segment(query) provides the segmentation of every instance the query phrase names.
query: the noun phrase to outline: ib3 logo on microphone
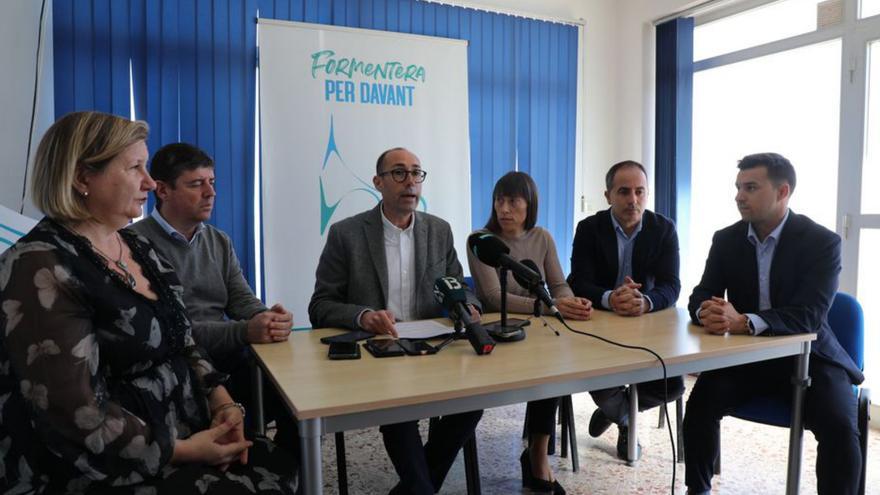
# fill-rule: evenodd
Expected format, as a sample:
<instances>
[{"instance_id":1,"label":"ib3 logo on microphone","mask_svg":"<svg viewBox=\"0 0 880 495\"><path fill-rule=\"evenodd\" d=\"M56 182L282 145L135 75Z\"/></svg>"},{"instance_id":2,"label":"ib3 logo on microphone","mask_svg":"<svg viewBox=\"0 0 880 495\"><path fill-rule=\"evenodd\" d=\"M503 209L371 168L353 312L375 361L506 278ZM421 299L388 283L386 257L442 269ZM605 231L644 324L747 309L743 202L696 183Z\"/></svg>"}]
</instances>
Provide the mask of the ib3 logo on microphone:
<instances>
[{"instance_id":1,"label":"ib3 logo on microphone","mask_svg":"<svg viewBox=\"0 0 880 495\"><path fill-rule=\"evenodd\" d=\"M454 290L463 290L463 287L457 279L453 277L441 277L436 280L433 290L436 300L441 301L445 299L446 295L443 289L444 285L446 292Z\"/></svg>"}]
</instances>

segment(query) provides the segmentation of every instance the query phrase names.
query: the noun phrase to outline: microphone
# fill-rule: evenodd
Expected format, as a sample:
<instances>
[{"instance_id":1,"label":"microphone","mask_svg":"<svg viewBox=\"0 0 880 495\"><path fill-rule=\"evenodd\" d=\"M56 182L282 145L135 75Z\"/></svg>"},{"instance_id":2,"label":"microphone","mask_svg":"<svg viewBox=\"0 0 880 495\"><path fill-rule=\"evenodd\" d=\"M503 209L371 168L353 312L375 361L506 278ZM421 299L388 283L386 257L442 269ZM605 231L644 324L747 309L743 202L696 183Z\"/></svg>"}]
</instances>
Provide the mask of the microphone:
<instances>
[{"instance_id":1,"label":"microphone","mask_svg":"<svg viewBox=\"0 0 880 495\"><path fill-rule=\"evenodd\" d=\"M514 273L514 278L518 284L530 292L548 307L553 315L563 323L564 321L561 313L556 306L554 300L547 289L544 280L539 277L537 282L533 282ZM532 259L524 259L520 262L525 266L540 274L540 270Z\"/></svg>"},{"instance_id":2,"label":"microphone","mask_svg":"<svg viewBox=\"0 0 880 495\"><path fill-rule=\"evenodd\" d=\"M480 261L487 265L494 267L504 267L511 271L515 277L518 276L530 284L538 284L541 280L540 272L526 266L509 255L510 249L503 241L492 233L484 232L479 232L470 235L467 243L470 250Z\"/></svg>"},{"instance_id":3,"label":"microphone","mask_svg":"<svg viewBox=\"0 0 880 495\"><path fill-rule=\"evenodd\" d=\"M470 317L470 312L467 306L466 292L459 281L453 277L440 277L435 282L433 289L435 300L449 312L451 319L460 321L465 326L465 333L476 354L483 355L491 353L495 346L495 342L478 322L473 322Z\"/></svg>"}]
</instances>

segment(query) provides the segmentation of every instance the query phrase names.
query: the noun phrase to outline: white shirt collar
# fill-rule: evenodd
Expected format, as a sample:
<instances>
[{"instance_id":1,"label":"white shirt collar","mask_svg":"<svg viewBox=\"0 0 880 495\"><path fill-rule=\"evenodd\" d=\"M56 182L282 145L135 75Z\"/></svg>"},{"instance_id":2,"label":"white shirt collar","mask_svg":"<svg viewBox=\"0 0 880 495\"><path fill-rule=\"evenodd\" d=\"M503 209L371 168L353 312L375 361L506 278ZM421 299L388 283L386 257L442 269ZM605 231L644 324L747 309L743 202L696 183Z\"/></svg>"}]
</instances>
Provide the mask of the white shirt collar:
<instances>
[{"instance_id":1,"label":"white shirt collar","mask_svg":"<svg viewBox=\"0 0 880 495\"><path fill-rule=\"evenodd\" d=\"M625 238L630 239L634 237L641 231L642 227L642 220L640 220L631 234L627 235L625 231L616 218L609 207L609 211L615 231L623 235Z\"/></svg>"},{"instance_id":2,"label":"white shirt collar","mask_svg":"<svg viewBox=\"0 0 880 495\"><path fill-rule=\"evenodd\" d=\"M749 241L756 245L765 243L772 238L774 242L778 242L779 237L784 226L790 214L790 209L787 209L784 217L777 227L761 242L752 224L749 222L747 237Z\"/></svg>"},{"instance_id":3,"label":"white shirt collar","mask_svg":"<svg viewBox=\"0 0 880 495\"><path fill-rule=\"evenodd\" d=\"M161 214L158 208L154 208L151 214L151 216L169 236L178 241L191 245L199 234L205 229L204 223L199 223L193 236L192 240L188 240L185 236L175 229Z\"/></svg>"},{"instance_id":4,"label":"white shirt collar","mask_svg":"<svg viewBox=\"0 0 880 495\"><path fill-rule=\"evenodd\" d=\"M402 229L398 227L389 220L386 216L384 212L384 206L380 206L380 210L383 223L385 230L396 233L400 234L404 233L407 234L412 233L416 219L416 215L413 211L412 218L409 224L406 228Z\"/></svg>"}]
</instances>

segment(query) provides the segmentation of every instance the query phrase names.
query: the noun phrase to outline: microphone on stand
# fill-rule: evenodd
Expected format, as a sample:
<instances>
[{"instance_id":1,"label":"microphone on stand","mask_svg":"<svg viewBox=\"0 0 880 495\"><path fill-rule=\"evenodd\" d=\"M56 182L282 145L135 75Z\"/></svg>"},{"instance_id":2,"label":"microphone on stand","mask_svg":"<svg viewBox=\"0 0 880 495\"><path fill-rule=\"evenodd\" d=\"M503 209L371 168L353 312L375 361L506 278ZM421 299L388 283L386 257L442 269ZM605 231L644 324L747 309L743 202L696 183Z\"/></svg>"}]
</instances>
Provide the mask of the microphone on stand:
<instances>
[{"instance_id":1,"label":"microphone on stand","mask_svg":"<svg viewBox=\"0 0 880 495\"><path fill-rule=\"evenodd\" d=\"M479 355L490 354L495 346L495 342L478 322L473 322L470 317L470 312L467 306L466 292L459 281L453 277L440 277L435 282L433 289L435 300L448 311L451 319L461 322L465 328L465 334L474 350Z\"/></svg>"},{"instance_id":2,"label":"microphone on stand","mask_svg":"<svg viewBox=\"0 0 880 495\"><path fill-rule=\"evenodd\" d=\"M511 271L514 275L519 277L531 284L536 284L541 281L540 272L526 266L509 255L510 249L502 240L492 233L484 232L479 232L471 235L468 239L468 247L475 256L483 263L493 267L498 267L505 268Z\"/></svg>"},{"instance_id":3,"label":"microphone on stand","mask_svg":"<svg viewBox=\"0 0 880 495\"><path fill-rule=\"evenodd\" d=\"M514 273L514 278L518 284L530 292L539 300L545 304L549 308L551 313L564 324L563 316L556 306L554 300L547 289L544 280L539 276L537 280L524 278ZM540 271L535 262L530 259L524 259L519 262L540 275Z\"/></svg>"}]
</instances>

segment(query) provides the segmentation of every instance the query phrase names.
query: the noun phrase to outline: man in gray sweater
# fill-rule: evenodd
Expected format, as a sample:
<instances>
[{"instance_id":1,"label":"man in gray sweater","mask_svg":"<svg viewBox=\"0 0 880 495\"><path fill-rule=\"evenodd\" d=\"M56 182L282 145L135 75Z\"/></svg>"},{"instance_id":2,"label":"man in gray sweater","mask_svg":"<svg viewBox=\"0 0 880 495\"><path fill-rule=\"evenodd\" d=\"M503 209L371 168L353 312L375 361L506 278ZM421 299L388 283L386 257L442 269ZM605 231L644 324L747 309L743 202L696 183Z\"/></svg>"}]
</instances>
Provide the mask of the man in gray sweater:
<instances>
[{"instance_id":1,"label":"man in gray sweater","mask_svg":"<svg viewBox=\"0 0 880 495\"><path fill-rule=\"evenodd\" d=\"M239 351L249 343L267 343L287 340L292 324L292 315L278 303L269 309L255 296L244 278L230 239L227 234L204 222L211 217L215 197L213 160L200 149L185 143L174 143L163 147L153 156L150 172L157 185L155 192L156 206L150 216L132 225L130 229L150 239L162 254L174 267L184 285L184 299L193 328L194 339L216 360L221 362L231 354Z\"/></svg>"},{"instance_id":2,"label":"man in gray sweater","mask_svg":"<svg viewBox=\"0 0 880 495\"><path fill-rule=\"evenodd\" d=\"M292 315L280 303L268 308L255 296L244 278L236 255L228 235L205 222L211 215L215 199L213 159L200 149L184 142L165 145L153 156L150 172L157 185L155 192L156 206L150 216L130 226L132 230L152 241L163 257L172 264L184 286L184 299L196 343L206 349L219 369L232 375L229 384L230 392L239 400L249 396L249 372L250 362L247 344L287 341L293 322ZM271 413L266 404L267 415Z\"/></svg>"}]
</instances>

